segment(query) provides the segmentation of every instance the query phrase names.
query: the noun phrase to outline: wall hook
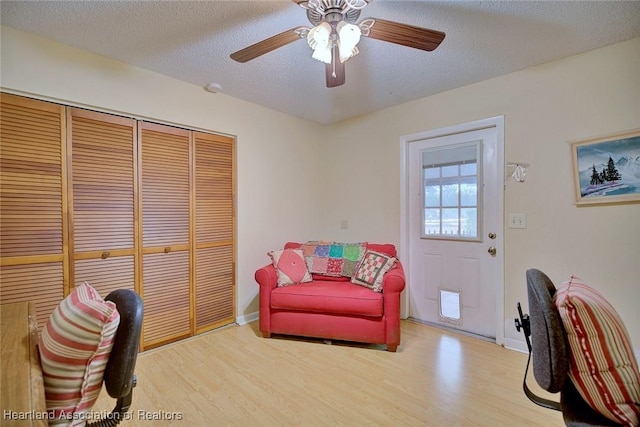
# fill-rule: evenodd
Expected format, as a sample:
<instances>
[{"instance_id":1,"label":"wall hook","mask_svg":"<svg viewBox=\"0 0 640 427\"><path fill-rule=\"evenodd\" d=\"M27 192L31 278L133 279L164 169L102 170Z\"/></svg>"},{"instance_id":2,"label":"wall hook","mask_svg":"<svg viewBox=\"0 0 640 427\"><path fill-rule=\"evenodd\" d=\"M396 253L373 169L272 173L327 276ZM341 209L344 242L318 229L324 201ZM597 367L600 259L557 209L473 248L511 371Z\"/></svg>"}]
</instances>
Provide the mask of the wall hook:
<instances>
[{"instance_id":1,"label":"wall hook","mask_svg":"<svg viewBox=\"0 0 640 427\"><path fill-rule=\"evenodd\" d=\"M511 180L522 183L525 182L525 178L529 165L525 163L507 163L507 174Z\"/></svg>"}]
</instances>

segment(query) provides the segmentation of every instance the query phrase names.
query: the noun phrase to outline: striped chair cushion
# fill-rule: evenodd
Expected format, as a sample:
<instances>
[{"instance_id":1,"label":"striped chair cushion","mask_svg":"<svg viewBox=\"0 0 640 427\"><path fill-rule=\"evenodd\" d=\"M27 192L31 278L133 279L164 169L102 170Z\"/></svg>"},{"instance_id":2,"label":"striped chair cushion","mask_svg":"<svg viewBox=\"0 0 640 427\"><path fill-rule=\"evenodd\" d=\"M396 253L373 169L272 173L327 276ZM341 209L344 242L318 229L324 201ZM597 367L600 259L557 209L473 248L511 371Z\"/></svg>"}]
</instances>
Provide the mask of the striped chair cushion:
<instances>
[{"instance_id":1,"label":"striped chair cushion","mask_svg":"<svg viewBox=\"0 0 640 427\"><path fill-rule=\"evenodd\" d=\"M559 311L567 335L570 348L570 368L569 375L574 385L584 399L592 408L608 418L625 426L638 426L640 410L635 403L640 402L640 374L629 336L621 319L615 310L602 295L584 283L577 276L573 276L566 282L562 283L554 297L555 303Z\"/></svg>"},{"instance_id":2,"label":"striped chair cushion","mask_svg":"<svg viewBox=\"0 0 640 427\"><path fill-rule=\"evenodd\" d=\"M102 299L96 290L84 282L62 301L49 318L42 331L39 342L39 350L44 379L45 393L48 413L54 416L49 425L84 425L102 387L103 376L120 318L114 303Z\"/></svg>"}]
</instances>

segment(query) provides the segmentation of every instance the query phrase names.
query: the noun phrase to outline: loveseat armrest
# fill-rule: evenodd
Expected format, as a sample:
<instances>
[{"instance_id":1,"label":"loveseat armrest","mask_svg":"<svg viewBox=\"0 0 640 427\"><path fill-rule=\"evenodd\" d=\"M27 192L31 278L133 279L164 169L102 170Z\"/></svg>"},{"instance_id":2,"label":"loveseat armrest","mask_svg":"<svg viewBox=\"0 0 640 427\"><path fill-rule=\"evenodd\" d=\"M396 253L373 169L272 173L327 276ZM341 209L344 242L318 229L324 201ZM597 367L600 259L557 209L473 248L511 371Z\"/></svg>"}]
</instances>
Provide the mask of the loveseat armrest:
<instances>
[{"instance_id":1,"label":"loveseat armrest","mask_svg":"<svg viewBox=\"0 0 640 427\"><path fill-rule=\"evenodd\" d=\"M383 294L392 293L399 293L404 290L406 281L404 272L403 267L400 261L396 261L395 266L390 270L386 273L383 279Z\"/></svg>"},{"instance_id":2,"label":"loveseat armrest","mask_svg":"<svg viewBox=\"0 0 640 427\"><path fill-rule=\"evenodd\" d=\"M400 261L396 261L394 268L388 271L383 278L383 301L386 330L385 332L387 349L394 353L400 343L401 336L400 317L400 294L405 287L405 277L403 267Z\"/></svg>"},{"instance_id":3,"label":"loveseat armrest","mask_svg":"<svg viewBox=\"0 0 640 427\"><path fill-rule=\"evenodd\" d=\"M270 316L271 305L270 300L272 290L277 287L277 274L273 265L272 264L268 264L256 271L254 276L256 281L260 287L259 296L259 328L264 338L268 338L271 334L270 323Z\"/></svg>"},{"instance_id":4,"label":"loveseat armrest","mask_svg":"<svg viewBox=\"0 0 640 427\"><path fill-rule=\"evenodd\" d=\"M256 281L261 288L261 292L263 288L269 292L277 286L277 275L274 267L271 263L261 268L256 271L254 276Z\"/></svg>"}]
</instances>

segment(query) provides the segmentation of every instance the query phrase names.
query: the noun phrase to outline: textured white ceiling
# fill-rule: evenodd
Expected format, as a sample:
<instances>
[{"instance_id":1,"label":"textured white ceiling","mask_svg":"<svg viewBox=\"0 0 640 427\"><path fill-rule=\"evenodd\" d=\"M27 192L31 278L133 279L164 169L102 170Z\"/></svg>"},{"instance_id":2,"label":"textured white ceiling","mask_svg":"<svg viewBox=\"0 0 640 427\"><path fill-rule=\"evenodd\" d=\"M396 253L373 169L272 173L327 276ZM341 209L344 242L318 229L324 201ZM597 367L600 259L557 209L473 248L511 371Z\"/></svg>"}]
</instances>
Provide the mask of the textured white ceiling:
<instances>
[{"instance_id":1,"label":"textured white ceiling","mask_svg":"<svg viewBox=\"0 0 640 427\"><path fill-rule=\"evenodd\" d=\"M229 59L231 53L285 30L308 23L305 11L290 0L251 1L1 1L0 6L1 23L204 87L211 82L220 83L225 94L324 124L360 115L532 66L640 36L640 1L403 1L375 0L362 11L361 18L376 17L446 32L446 38L436 51L425 52L377 40L363 38L359 45L360 54L346 62L346 85L326 89L323 64L312 59L310 49L304 40L297 41L244 64Z\"/></svg>"}]
</instances>

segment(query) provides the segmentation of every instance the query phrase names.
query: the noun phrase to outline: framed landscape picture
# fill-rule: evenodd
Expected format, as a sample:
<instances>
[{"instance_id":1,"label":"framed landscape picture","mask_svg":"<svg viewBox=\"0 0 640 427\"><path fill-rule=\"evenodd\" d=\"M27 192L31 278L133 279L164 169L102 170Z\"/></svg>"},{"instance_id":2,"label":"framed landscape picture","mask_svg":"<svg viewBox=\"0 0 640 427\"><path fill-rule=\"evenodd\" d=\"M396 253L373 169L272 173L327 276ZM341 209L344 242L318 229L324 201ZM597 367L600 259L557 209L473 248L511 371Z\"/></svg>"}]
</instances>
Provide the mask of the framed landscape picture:
<instances>
[{"instance_id":1,"label":"framed landscape picture","mask_svg":"<svg viewBox=\"0 0 640 427\"><path fill-rule=\"evenodd\" d=\"M640 128L635 130L614 134L609 136L574 142L571 143L576 199L576 205L583 205L618 203L635 203L640 202Z\"/></svg>"}]
</instances>

